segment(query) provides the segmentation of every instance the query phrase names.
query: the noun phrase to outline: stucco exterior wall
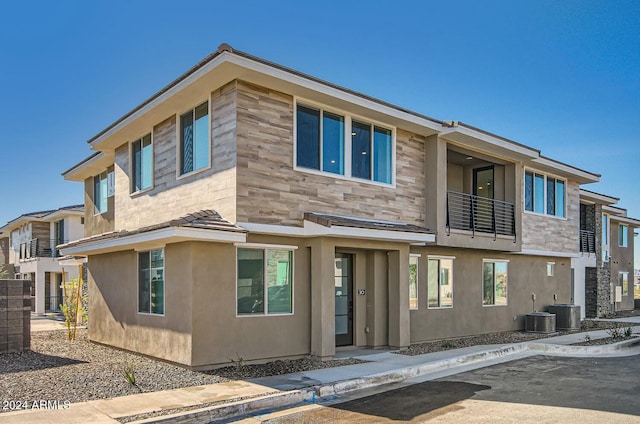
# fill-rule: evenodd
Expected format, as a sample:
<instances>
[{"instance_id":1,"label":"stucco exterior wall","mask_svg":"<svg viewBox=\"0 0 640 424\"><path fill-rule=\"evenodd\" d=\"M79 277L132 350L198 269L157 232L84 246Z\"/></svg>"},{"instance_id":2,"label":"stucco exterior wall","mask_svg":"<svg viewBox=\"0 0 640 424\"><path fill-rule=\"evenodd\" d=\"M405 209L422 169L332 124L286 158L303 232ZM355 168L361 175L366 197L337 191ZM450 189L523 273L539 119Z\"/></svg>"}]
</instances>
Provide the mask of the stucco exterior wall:
<instances>
[{"instance_id":1,"label":"stucco exterior wall","mask_svg":"<svg viewBox=\"0 0 640 424\"><path fill-rule=\"evenodd\" d=\"M579 249L580 212L579 193L579 183L568 181L566 187L566 218L561 218L549 215L545 215L532 213L526 211L522 213L522 250L573 253L577 253Z\"/></svg>"},{"instance_id":2,"label":"stucco exterior wall","mask_svg":"<svg viewBox=\"0 0 640 424\"><path fill-rule=\"evenodd\" d=\"M424 138L401 129L397 129L396 154L396 188L332 177L331 174L310 173L294 169L294 108L292 96L261 87L238 81L238 115L237 132L238 154L238 179L237 222L246 222L289 225L301 225L303 213L308 211L404 222L425 226L424 168Z\"/></svg>"},{"instance_id":3,"label":"stucco exterior wall","mask_svg":"<svg viewBox=\"0 0 640 424\"><path fill-rule=\"evenodd\" d=\"M543 311L547 305L558 303L569 303L571 296L570 271L570 259L561 258L500 254L496 252L441 248L412 248L411 253L420 253L419 264L418 310L410 311L411 343L429 340L495 332L518 330L524 328L524 315L533 311L532 294L536 293L535 310ZM428 274L427 261L429 255L453 256L453 308L427 309L427 278ZM483 259L504 259L508 261L507 306L483 306L482 290L483 286ZM546 266L548 261L555 262L555 275L549 278L546 273ZM557 302L554 302L554 294L558 295Z\"/></svg>"},{"instance_id":4,"label":"stucco exterior wall","mask_svg":"<svg viewBox=\"0 0 640 424\"><path fill-rule=\"evenodd\" d=\"M190 277L191 258L187 251L180 244L165 246L165 316L142 314L138 313L138 299L137 252L127 251L90 256L88 266L89 314L90 318L88 332L89 340L187 365L191 364L192 316L192 285Z\"/></svg>"},{"instance_id":5,"label":"stucco exterior wall","mask_svg":"<svg viewBox=\"0 0 640 424\"><path fill-rule=\"evenodd\" d=\"M114 196L109 196L107 199L107 211L101 214L95 214L94 189L94 178L91 177L84 180L84 197L85 213L84 236L87 237L94 235L112 231L115 229L115 220L114 207L115 205ZM107 172L113 171L113 167L108 167Z\"/></svg>"}]
</instances>

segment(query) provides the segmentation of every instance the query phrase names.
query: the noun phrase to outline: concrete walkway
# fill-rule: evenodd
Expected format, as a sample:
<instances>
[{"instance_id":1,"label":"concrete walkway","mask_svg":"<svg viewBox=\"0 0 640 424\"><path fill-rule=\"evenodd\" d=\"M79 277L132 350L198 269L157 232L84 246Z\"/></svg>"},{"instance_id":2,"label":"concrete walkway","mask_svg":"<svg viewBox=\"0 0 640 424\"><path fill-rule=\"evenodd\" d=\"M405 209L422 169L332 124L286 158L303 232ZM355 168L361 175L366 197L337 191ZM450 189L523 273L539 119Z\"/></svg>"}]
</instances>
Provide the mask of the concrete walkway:
<instances>
[{"instance_id":1,"label":"concrete walkway","mask_svg":"<svg viewBox=\"0 0 640 424\"><path fill-rule=\"evenodd\" d=\"M579 333L513 344L476 346L414 356L397 355L389 351L366 350L340 351L338 357L355 357L369 362L359 364L242 381L236 381L127 396L110 399L71 404L67 409L36 409L17 411L0 414L0 420L7 424L64 422L69 423L118 423L117 419L155 412L166 411L187 407L194 409L134 422L145 423L176 422L210 422L214 420L251 415L299 404L330 401L340 395L367 388L418 378L425 380L440 378L457 373L539 354L570 356L626 356L640 354L640 338L601 346L568 346L572 343L584 341L587 334L592 340L610 336L605 329L586 333ZM634 334L640 335L640 327L634 327Z\"/></svg>"}]
</instances>

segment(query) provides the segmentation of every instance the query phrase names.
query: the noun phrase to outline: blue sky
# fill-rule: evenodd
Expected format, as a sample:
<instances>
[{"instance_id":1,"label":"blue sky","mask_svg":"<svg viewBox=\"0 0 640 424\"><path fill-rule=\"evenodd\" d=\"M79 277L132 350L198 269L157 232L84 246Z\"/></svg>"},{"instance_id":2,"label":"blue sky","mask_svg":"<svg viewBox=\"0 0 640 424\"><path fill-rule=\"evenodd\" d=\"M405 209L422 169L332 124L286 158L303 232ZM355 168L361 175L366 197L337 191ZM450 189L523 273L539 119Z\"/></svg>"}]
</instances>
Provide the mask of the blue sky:
<instances>
[{"instance_id":1,"label":"blue sky","mask_svg":"<svg viewBox=\"0 0 640 424\"><path fill-rule=\"evenodd\" d=\"M478 1L362 2L326 1L319 3L292 1L219 2L115 1L12 2L4 5L0 20L0 159L0 177L4 183L0 203L0 225L26 212L82 202L82 184L64 181L59 174L91 154L85 141L216 49L224 41L236 48L442 120L459 120L537 148L548 156L603 175L601 182L584 188L619 197L631 216L640 217L640 125L640 1Z\"/></svg>"}]
</instances>

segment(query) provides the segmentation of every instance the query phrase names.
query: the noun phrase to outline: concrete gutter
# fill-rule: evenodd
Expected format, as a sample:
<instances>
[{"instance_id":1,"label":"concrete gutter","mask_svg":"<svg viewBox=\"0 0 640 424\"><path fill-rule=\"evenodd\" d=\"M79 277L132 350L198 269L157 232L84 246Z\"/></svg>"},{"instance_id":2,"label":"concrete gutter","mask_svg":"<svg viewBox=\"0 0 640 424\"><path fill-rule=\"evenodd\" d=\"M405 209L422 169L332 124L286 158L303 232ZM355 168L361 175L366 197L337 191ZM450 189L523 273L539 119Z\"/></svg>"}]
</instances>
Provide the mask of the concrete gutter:
<instances>
[{"instance_id":1,"label":"concrete gutter","mask_svg":"<svg viewBox=\"0 0 640 424\"><path fill-rule=\"evenodd\" d=\"M355 391L403 381L444 370L485 362L499 358L507 358L518 353L547 354L562 356L595 356L611 354L640 343L640 337L607 345L595 346L569 346L535 342L524 342L505 346L480 352L476 352L394 370L369 375L358 378L328 383L225 404L173 414L160 416L133 422L138 424L190 423L209 423L253 414L260 415L279 409L305 404L311 404Z\"/></svg>"}]
</instances>

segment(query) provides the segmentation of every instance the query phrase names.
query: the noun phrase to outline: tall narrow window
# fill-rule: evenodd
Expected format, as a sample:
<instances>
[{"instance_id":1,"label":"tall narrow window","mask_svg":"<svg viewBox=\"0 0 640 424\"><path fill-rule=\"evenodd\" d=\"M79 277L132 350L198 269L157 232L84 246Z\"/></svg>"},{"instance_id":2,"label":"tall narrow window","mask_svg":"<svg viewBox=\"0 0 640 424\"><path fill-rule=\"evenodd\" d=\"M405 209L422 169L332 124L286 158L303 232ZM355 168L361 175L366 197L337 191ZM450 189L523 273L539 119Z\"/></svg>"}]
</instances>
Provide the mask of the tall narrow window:
<instances>
[{"instance_id":1,"label":"tall narrow window","mask_svg":"<svg viewBox=\"0 0 640 424\"><path fill-rule=\"evenodd\" d=\"M297 166L315 169L319 169L320 165L320 111L300 105L298 105L296 118L297 134L297 148L296 152L297 160Z\"/></svg>"},{"instance_id":2,"label":"tall narrow window","mask_svg":"<svg viewBox=\"0 0 640 424\"><path fill-rule=\"evenodd\" d=\"M449 258L428 258L428 308L453 307L453 274L452 270L453 264L453 260Z\"/></svg>"},{"instance_id":3,"label":"tall narrow window","mask_svg":"<svg viewBox=\"0 0 640 424\"><path fill-rule=\"evenodd\" d=\"M107 176L107 172L105 171L100 174L94 177L94 214L101 214L107 212L108 206L108 197Z\"/></svg>"},{"instance_id":4,"label":"tall narrow window","mask_svg":"<svg viewBox=\"0 0 640 424\"><path fill-rule=\"evenodd\" d=\"M534 195L535 193L534 202L534 211L538 213L544 213L544 176L539 174L534 174Z\"/></svg>"},{"instance_id":5,"label":"tall narrow window","mask_svg":"<svg viewBox=\"0 0 640 424\"><path fill-rule=\"evenodd\" d=\"M547 214L551 215L555 215L556 207L556 192L555 187L556 189L555 182L556 180L552 178L547 178L547 187L546 194L547 198L546 200L547 208L546 206Z\"/></svg>"},{"instance_id":6,"label":"tall narrow window","mask_svg":"<svg viewBox=\"0 0 640 424\"><path fill-rule=\"evenodd\" d=\"M627 225L619 224L618 229L618 243L619 247L628 247L628 227Z\"/></svg>"},{"instance_id":7,"label":"tall narrow window","mask_svg":"<svg viewBox=\"0 0 640 424\"><path fill-rule=\"evenodd\" d=\"M485 260L483 263L483 305L487 306L498 305L507 305L507 292L508 274L507 276L508 265L508 261L497 261Z\"/></svg>"},{"instance_id":8,"label":"tall narrow window","mask_svg":"<svg viewBox=\"0 0 640 424\"><path fill-rule=\"evenodd\" d=\"M323 171L344 175L344 117L339 115L327 112L323 112L323 116L322 137L323 141L322 145Z\"/></svg>"},{"instance_id":9,"label":"tall narrow window","mask_svg":"<svg viewBox=\"0 0 640 424\"><path fill-rule=\"evenodd\" d=\"M148 134L132 143L132 170L133 178L132 191L134 192L149 189L152 184L152 147L151 134Z\"/></svg>"},{"instance_id":10,"label":"tall narrow window","mask_svg":"<svg viewBox=\"0 0 640 424\"><path fill-rule=\"evenodd\" d=\"M191 172L207 167L210 162L209 145L210 147L209 130L208 107L208 102L205 102L187 113L181 116L180 120L181 154L180 166L181 174L185 174Z\"/></svg>"},{"instance_id":11,"label":"tall narrow window","mask_svg":"<svg viewBox=\"0 0 640 424\"><path fill-rule=\"evenodd\" d=\"M533 212L534 210L534 198L533 177L533 173L526 171L525 174L525 210Z\"/></svg>"},{"instance_id":12,"label":"tall narrow window","mask_svg":"<svg viewBox=\"0 0 640 424\"><path fill-rule=\"evenodd\" d=\"M419 257L415 255L411 255L409 259L409 310L418 310L418 261Z\"/></svg>"},{"instance_id":13,"label":"tall narrow window","mask_svg":"<svg viewBox=\"0 0 640 424\"><path fill-rule=\"evenodd\" d=\"M352 120L352 176L355 177L365 179L371 179L371 130L370 125Z\"/></svg>"},{"instance_id":14,"label":"tall narrow window","mask_svg":"<svg viewBox=\"0 0 640 424\"><path fill-rule=\"evenodd\" d=\"M622 295L624 296L628 296L629 292L628 272L619 272L619 284L621 285L622 289Z\"/></svg>"},{"instance_id":15,"label":"tall narrow window","mask_svg":"<svg viewBox=\"0 0 640 424\"><path fill-rule=\"evenodd\" d=\"M292 281L293 272L292 268L293 262L293 255L291 250L271 249L237 249L237 315L289 314L293 312Z\"/></svg>"},{"instance_id":16,"label":"tall narrow window","mask_svg":"<svg viewBox=\"0 0 640 424\"><path fill-rule=\"evenodd\" d=\"M556 208L555 215L561 217L565 217L565 185L564 181L560 180L556 180L556 185L555 189L556 193Z\"/></svg>"},{"instance_id":17,"label":"tall narrow window","mask_svg":"<svg viewBox=\"0 0 640 424\"><path fill-rule=\"evenodd\" d=\"M138 312L152 314L164 315L164 249L138 252Z\"/></svg>"},{"instance_id":18,"label":"tall narrow window","mask_svg":"<svg viewBox=\"0 0 640 424\"><path fill-rule=\"evenodd\" d=\"M374 166L374 181L391 184L392 166L392 134L390 130L374 126L374 156L373 160Z\"/></svg>"}]
</instances>

